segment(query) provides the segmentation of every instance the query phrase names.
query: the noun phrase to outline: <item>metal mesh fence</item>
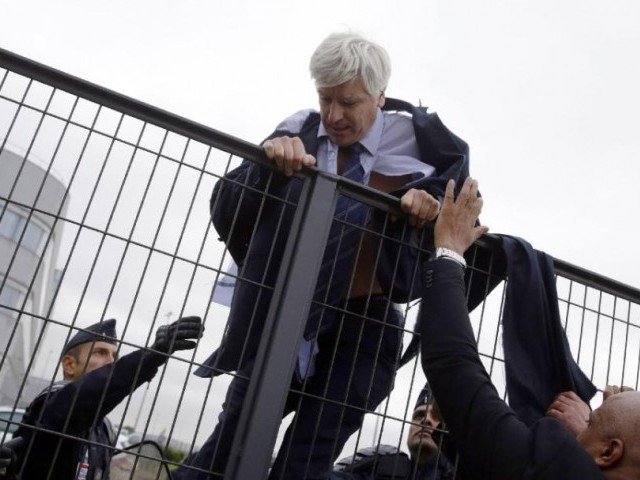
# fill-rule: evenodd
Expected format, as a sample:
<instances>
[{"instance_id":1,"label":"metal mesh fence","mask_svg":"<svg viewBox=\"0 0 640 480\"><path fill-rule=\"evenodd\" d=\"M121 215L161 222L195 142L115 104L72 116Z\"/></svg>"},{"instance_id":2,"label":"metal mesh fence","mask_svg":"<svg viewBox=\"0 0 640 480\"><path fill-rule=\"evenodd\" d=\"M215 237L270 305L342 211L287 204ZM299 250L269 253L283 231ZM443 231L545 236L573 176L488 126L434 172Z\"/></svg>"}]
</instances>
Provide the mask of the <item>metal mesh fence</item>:
<instances>
[{"instance_id":1,"label":"metal mesh fence","mask_svg":"<svg viewBox=\"0 0 640 480\"><path fill-rule=\"evenodd\" d=\"M117 356L134 360L124 373L111 369L88 405L81 389L74 390L59 429L42 422L24 429L49 435L54 457L66 456L71 439L81 439L81 445L101 445L85 433L107 413L115 428L116 449L145 438L161 445L173 469L189 458L173 476L209 471L217 478L262 478L274 458L272 477L286 479L290 468L316 479L316 466L382 443L404 451L415 399L426 381L416 357L400 368L401 345L410 344L419 307L420 262L430 254L428 229L417 232L403 223L396 198L312 169L288 181L268 168L258 147L2 51L0 62L0 402L8 413L1 433L3 442L20 421L19 412L62 377L60 358L62 347L73 335L95 322L115 317L118 322ZM640 292L556 260L557 286L564 326L574 357L598 387L618 383L638 388L640 369ZM471 249L469 275L485 298L471 314L481 357L499 391L506 396L500 320L504 301L504 285L492 270L495 243L487 240ZM144 362L158 327L190 314L202 317L206 332L195 349L177 352L156 371ZM116 455L133 463L116 477L146 478L137 462L150 463L151 478L163 478L152 456L136 450ZM370 207L358 222L349 213L333 216L343 197ZM215 428L227 394L227 408L218 425L220 441L205 443ZM25 462L39 454L37 437L26 445ZM206 444L208 464L194 462L195 453ZM224 348L213 362L204 361L223 342ZM408 269L400 259L412 254L416 259ZM199 368L213 377L202 379L191 374ZM56 479L53 463L45 475ZM350 294L335 293L337 283ZM218 232L211 227L210 214L217 222ZM281 411L300 413L282 418ZM45 404L58 393L45 394Z\"/></svg>"}]
</instances>

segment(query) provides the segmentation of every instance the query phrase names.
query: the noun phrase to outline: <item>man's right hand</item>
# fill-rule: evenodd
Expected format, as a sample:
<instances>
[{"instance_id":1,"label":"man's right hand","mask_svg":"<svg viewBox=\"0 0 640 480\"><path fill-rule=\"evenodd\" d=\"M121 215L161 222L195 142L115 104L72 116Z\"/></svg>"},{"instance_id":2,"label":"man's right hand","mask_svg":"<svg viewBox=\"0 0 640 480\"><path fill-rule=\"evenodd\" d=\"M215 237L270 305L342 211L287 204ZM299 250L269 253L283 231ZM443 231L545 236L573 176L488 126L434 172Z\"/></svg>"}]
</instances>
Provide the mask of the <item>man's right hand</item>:
<instances>
[{"instance_id":1,"label":"man's right hand","mask_svg":"<svg viewBox=\"0 0 640 480\"><path fill-rule=\"evenodd\" d=\"M311 155L306 153L303 143L299 137L292 137L284 136L278 137L265 141L262 146L267 157L272 160L278 166L279 170L287 176L291 176L294 172L298 171L304 166L314 166L317 160Z\"/></svg>"},{"instance_id":2,"label":"man's right hand","mask_svg":"<svg viewBox=\"0 0 640 480\"><path fill-rule=\"evenodd\" d=\"M201 319L195 316L183 317L169 325L164 325L159 327L156 332L156 340L150 348L156 351L167 354L171 354L178 350L185 350L195 348L196 344L195 340L201 338L204 330Z\"/></svg>"},{"instance_id":3,"label":"man's right hand","mask_svg":"<svg viewBox=\"0 0 640 480\"><path fill-rule=\"evenodd\" d=\"M482 208L483 202L482 198L478 196L478 182L469 176L464 183L458 197L454 199L455 180L449 180L446 189L445 196L434 230L434 244L436 248L441 247L450 249L461 255L479 238L488 231L488 227L475 225Z\"/></svg>"},{"instance_id":4,"label":"man's right hand","mask_svg":"<svg viewBox=\"0 0 640 480\"><path fill-rule=\"evenodd\" d=\"M577 437L581 432L587 428L589 415L591 411L590 407L573 391L567 391L558 394L547 410L546 415L556 419L572 432L572 434Z\"/></svg>"}]
</instances>

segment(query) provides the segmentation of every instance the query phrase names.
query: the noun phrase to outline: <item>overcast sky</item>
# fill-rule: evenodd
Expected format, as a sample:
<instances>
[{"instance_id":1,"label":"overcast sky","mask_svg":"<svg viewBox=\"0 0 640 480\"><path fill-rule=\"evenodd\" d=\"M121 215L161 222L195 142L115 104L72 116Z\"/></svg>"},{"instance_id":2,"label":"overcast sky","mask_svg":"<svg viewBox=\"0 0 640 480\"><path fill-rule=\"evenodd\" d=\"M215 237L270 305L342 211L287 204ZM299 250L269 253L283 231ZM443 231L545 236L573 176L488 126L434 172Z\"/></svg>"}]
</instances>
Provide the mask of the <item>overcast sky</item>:
<instances>
[{"instance_id":1,"label":"overcast sky","mask_svg":"<svg viewBox=\"0 0 640 480\"><path fill-rule=\"evenodd\" d=\"M348 2L344 1L184 1L0 0L0 47L258 144L282 118L300 109L318 105L308 70L308 58L318 43L332 31L353 29L387 47L394 67L387 95L428 105L452 130L471 144L471 174L479 180L485 203L482 219L494 232L520 236L551 255L640 288L640 262L638 258L640 189L640 137L638 115L640 108L640 3L636 1L552 0Z\"/></svg>"},{"instance_id":2,"label":"overcast sky","mask_svg":"<svg viewBox=\"0 0 640 480\"><path fill-rule=\"evenodd\" d=\"M640 204L640 135L637 114L640 109L640 3L634 0L604 2L591 0L535 1L442 1L358 2L162 1L0 1L0 46L57 68L250 141L258 142L286 115L317 104L307 65L309 55L327 33L348 28L372 37L388 49L394 66L387 94L427 105L471 145L471 174L478 178L485 200L483 220L495 232L518 234L554 256L638 287L640 262L633 249L640 237L637 208Z\"/></svg>"}]
</instances>

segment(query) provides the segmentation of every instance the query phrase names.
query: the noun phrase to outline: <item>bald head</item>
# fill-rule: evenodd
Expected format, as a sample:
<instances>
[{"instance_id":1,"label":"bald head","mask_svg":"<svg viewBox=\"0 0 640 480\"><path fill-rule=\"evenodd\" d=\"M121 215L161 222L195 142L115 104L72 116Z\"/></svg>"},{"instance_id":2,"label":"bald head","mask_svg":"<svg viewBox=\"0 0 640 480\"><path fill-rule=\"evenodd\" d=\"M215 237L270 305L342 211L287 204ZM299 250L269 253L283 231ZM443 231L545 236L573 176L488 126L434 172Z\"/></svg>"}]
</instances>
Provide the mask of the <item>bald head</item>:
<instances>
[{"instance_id":1,"label":"bald head","mask_svg":"<svg viewBox=\"0 0 640 480\"><path fill-rule=\"evenodd\" d=\"M601 410L611 418L611 426L622 435L628 435L632 438L636 439L640 438L640 392L634 391L629 391L616 394L609 397L601 406L598 410Z\"/></svg>"},{"instance_id":2,"label":"bald head","mask_svg":"<svg viewBox=\"0 0 640 480\"><path fill-rule=\"evenodd\" d=\"M622 392L610 397L597 409L590 414L588 428L579 435L578 439L600 468L606 477L617 478L637 478L640 474L640 392Z\"/></svg>"}]
</instances>

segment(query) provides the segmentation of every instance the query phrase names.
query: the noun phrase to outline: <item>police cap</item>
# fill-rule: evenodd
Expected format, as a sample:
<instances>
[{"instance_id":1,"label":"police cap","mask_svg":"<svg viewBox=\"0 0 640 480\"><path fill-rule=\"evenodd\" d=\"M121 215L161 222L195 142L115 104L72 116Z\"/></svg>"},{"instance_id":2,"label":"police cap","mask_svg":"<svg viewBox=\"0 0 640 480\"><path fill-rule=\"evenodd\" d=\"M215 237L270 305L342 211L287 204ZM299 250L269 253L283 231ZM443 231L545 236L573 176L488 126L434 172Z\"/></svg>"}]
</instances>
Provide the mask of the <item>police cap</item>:
<instances>
[{"instance_id":1,"label":"police cap","mask_svg":"<svg viewBox=\"0 0 640 480\"><path fill-rule=\"evenodd\" d=\"M108 319L89 326L77 332L67 343L63 348L62 355L64 355L71 349L83 343L100 341L116 345L117 341L116 324L116 319Z\"/></svg>"},{"instance_id":2,"label":"police cap","mask_svg":"<svg viewBox=\"0 0 640 480\"><path fill-rule=\"evenodd\" d=\"M433 399L433 395L430 387L427 382L420 393L418 397L415 405L414 410L420 406L426 404L430 404Z\"/></svg>"}]
</instances>

